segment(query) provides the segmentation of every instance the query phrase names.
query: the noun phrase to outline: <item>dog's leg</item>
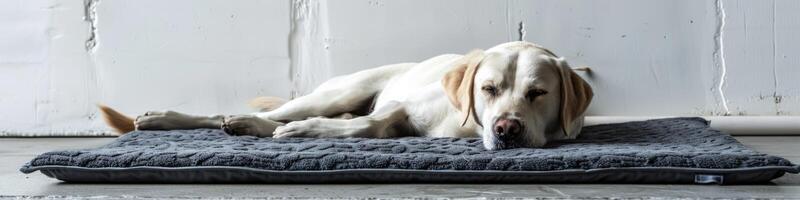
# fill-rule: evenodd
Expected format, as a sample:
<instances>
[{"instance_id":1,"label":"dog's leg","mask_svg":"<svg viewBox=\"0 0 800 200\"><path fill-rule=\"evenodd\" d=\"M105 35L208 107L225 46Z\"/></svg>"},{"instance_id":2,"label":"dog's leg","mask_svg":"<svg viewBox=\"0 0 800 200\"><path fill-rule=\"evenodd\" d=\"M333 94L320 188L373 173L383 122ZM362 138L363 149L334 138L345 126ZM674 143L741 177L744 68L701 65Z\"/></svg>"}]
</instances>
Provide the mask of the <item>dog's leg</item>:
<instances>
[{"instance_id":1,"label":"dog's leg","mask_svg":"<svg viewBox=\"0 0 800 200\"><path fill-rule=\"evenodd\" d=\"M380 93L391 78L406 71L415 65L412 63L389 65L357 72L352 74L333 78L323 83L310 94L294 99L271 111L267 112L255 113L259 117L275 121L285 122L303 120L313 117L333 117L345 113L352 113L360 109L371 106L372 100Z\"/></svg>"},{"instance_id":2,"label":"dog's leg","mask_svg":"<svg viewBox=\"0 0 800 200\"><path fill-rule=\"evenodd\" d=\"M247 135L270 136L276 127L286 122L304 120L315 117L334 117L370 107L373 99L393 76L403 72L412 67L413 63L383 66L328 80L310 94L296 98L271 111L230 117L225 119L223 128L227 133L237 135Z\"/></svg>"},{"instance_id":3,"label":"dog's leg","mask_svg":"<svg viewBox=\"0 0 800 200\"><path fill-rule=\"evenodd\" d=\"M225 118L222 124L222 130L229 134L234 135L249 135L261 137L271 137L275 129L279 126L284 125L284 123L274 121L261 118L254 115L236 115Z\"/></svg>"},{"instance_id":4,"label":"dog's leg","mask_svg":"<svg viewBox=\"0 0 800 200\"><path fill-rule=\"evenodd\" d=\"M277 126L284 125L282 123L266 120L250 115L239 115L227 117L222 115L204 116L191 115L172 111L150 111L145 114L140 116L135 119L134 124L137 130L169 130L192 129L206 128L217 129L221 128L230 134L237 135L236 133L248 133L248 135L263 137L270 137ZM241 131L229 131L232 129L236 129Z\"/></svg>"},{"instance_id":5,"label":"dog's leg","mask_svg":"<svg viewBox=\"0 0 800 200\"><path fill-rule=\"evenodd\" d=\"M187 129L210 128L217 129L221 127L223 120L223 115L205 116L198 116L185 114L172 111L150 111L136 118L134 124L137 130L168 130Z\"/></svg>"},{"instance_id":6,"label":"dog's leg","mask_svg":"<svg viewBox=\"0 0 800 200\"><path fill-rule=\"evenodd\" d=\"M262 137L266 137L271 136L276 127L283 125L283 122L302 120L312 117L332 117L346 113L352 112L358 106L364 106L365 102L371 102L375 92L369 89L355 89L351 90L338 90L314 92L308 95L290 101L275 110L263 113L258 113L250 115L238 115L225 118L223 126L223 130L232 135L254 135Z\"/></svg>"},{"instance_id":7,"label":"dog's leg","mask_svg":"<svg viewBox=\"0 0 800 200\"><path fill-rule=\"evenodd\" d=\"M403 104L394 102L378 109L370 115L351 119L311 118L306 120L290 122L284 126L281 126L276 129L273 137L277 138L290 137L331 137L335 138L356 137L382 138L393 137L397 137L403 130L407 130L408 125L407 121L408 115Z\"/></svg>"},{"instance_id":8,"label":"dog's leg","mask_svg":"<svg viewBox=\"0 0 800 200\"><path fill-rule=\"evenodd\" d=\"M269 137L274 132L275 128L281 125L285 122L304 120L313 117L333 117L351 112L359 107L368 106L375 94L374 90L364 89L355 89L351 90L316 91L308 95L290 101L275 110L268 112L245 115L232 116L224 120L223 130L232 135L255 135L263 137Z\"/></svg>"}]
</instances>

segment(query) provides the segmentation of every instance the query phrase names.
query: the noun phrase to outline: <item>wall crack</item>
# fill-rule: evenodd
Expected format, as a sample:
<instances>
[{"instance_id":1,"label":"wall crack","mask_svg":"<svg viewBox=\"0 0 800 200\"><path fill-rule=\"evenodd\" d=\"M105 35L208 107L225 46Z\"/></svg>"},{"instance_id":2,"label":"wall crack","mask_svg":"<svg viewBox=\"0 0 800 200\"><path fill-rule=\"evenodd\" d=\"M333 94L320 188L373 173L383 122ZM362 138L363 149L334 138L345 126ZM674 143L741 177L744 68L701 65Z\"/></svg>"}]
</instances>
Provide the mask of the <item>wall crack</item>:
<instances>
[{"instance_id":1,"label":"wall crack","mask_svg":"<svg viewBox=\"0 0 800 200\"><path fill-rule=\"evenodd\" d=\"M290 28L288 49L289 53L290 63L289 78L292 83L292 88L290 92L290 98L294 98L302 95L312 90L319 84L331 77L331 72L328 60L328 51L334 40L326 37L327 31L326 19L319 16L325 14L326 3L322 2L307 0L291 0L290 11Z\"/></svg>"},{"instance_id":2,"label":"wall crack","mask_svg":"<svg viewBox=\"0 0 800 200\"><path fill-rule=\"evenodd\" d=\"M527 32L524 21L520 21L518 24L518 41L525 41L525 37L527 33Z\"/></svg>"},{"instance_id":3,"label":"wall crack","mask_svg":"<svg viewBox=\"0 0 800 200\"><path fill-rule=\"evenodd\" d=\"M718 102L721 106L723 110L723 115L730 115L730 112L724 90L725 84L727 77L727 67L725 62L724 39L724 30L726 25L725 21L727 17L725 11L724 5L722 0L716 0L716 14L718 22L714 37L715 43L715 48L713 53L715 66L719 69L720 73L718 79L718 83L715 88L718 94Z\"/></svg>"},{"instance_id":4,"label":"wall crack","mask_svg":"<svg viewBox=\"0 0 800 200\"><path fill-rule=\"evenodd\" d=\"M782 101L782 97L778 93L779 82L778 78L777 65L777 46L776 42L777 38L776 25L777 16L776 18L777 4L775 1L772 1L773 4L772 9L772 49L772 55L773 64L772 69L773 75L773 98L775 106L775 111L776 115L781 115L781 111L780 104Z\"/></svg>"},{"instance_id":5,"label":"wall crack","mask_svg":"<svg viewBox=\"0 0 800 200\"><path fill-rule=\"evenodd\" d=\"M83 3L84 14L83 19L88 25L88 35L84 43L87 57L87 64L88 80L86 80L86 85L89 90L87 94L87 99L88 99L86 107L85 116L89 121L94 121L98 114L94 104L101 102L102 92L100 72L100 69L97 64L94 55L98 42L98 24L97 7L100 0L84 0Z\"/></svg>"},{"instance_id":6,"label":"wall crack","mask_svg":"<svg viewBox=\"0 0 800 200\"><path fill-rule=\"evenodd\" d=\"M97 4L100 0L84 0L84 15L83 20L88 22L90 30L89 35L85 43L85 47L88 52L93 53L97 43L96 38L97 40L97 17L96 10Z\"/></svg>"},{"instance_id":7,"label":"wall crack","mask_svg":"<svg viewBox=\"0 0 800 200\"><path fill-rule=\"evenodd\" d=\"M297 83L294 79L298 79L299 74L297 70L299 63L299 57L300 39L298 35L300 31L300 26L303 20L307 14L307 10L305 8L307 1L301 0L291 0L290 3L290 30L288 38L288 42L289 68L289 80L292 81L292 88L289 95L291 99L293 99L298 96Z\"/></svg>"}]
</instances>

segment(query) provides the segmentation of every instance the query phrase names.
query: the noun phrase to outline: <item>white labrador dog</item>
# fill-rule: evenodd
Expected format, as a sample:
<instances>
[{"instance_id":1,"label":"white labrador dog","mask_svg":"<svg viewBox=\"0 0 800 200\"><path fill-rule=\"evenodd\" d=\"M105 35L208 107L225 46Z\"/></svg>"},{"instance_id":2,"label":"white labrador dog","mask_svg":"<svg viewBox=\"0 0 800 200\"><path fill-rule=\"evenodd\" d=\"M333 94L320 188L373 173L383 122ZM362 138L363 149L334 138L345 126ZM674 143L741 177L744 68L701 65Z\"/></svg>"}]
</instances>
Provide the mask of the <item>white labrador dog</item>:
<instances>
[{"instance_id":1,"label":"white labrador dog","mask_svg":"<svg viewBox=\"0 0 800 200\"><path fill-rule=\"evenodd\" d=\"M571 69L565 60L542 47L528 42L508 42L483 51L476 50L466 55L442 55L417 63L405 63L382 66L331 79L322 84L310 94L285 102L277 98L259 98L254 102L263 111L249 115L225 116L194 116L171 111L149 112L134 119L125 116L105 106L101 106L101 110L110 126L123 133L133 130L159 130L209 128L221 128L230 134L280 138L287 137L359 137L382 138L407 136L446 137L482 137L485 148L490 150L521 147L541 147L549 141L575 138L582 129L584 113L594 95L589 85Z\"/></svg>"}]
</instances>

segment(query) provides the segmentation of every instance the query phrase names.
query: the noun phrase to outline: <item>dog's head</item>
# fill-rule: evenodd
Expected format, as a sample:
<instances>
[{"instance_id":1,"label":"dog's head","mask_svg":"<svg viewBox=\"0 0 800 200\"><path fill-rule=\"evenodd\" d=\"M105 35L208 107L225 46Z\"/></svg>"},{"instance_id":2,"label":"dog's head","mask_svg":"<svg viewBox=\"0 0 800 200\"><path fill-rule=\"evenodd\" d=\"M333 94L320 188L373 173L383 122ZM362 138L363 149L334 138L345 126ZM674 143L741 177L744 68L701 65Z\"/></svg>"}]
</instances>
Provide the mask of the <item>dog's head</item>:
<instances>
[{"instance_id":1,"label":"dog's head","mask_svg":"<svg viewBox=\"0 0 800 200\"><path fill-rule=\"evenodd\" d=\"M556 56L548 50L532 43L524 42L511 42L496 46L486 51L476 50L464 56L443 79L443 85L451 103L465 115L462 124L476 123L482 127L481 136L485 147L490 150L523 147L540 147L546 144L548 140L562 138L572 138L579 133L583 124L583 116L593 96L590 86L572 70L564 59Z\"/></svg>"}]
</instances>

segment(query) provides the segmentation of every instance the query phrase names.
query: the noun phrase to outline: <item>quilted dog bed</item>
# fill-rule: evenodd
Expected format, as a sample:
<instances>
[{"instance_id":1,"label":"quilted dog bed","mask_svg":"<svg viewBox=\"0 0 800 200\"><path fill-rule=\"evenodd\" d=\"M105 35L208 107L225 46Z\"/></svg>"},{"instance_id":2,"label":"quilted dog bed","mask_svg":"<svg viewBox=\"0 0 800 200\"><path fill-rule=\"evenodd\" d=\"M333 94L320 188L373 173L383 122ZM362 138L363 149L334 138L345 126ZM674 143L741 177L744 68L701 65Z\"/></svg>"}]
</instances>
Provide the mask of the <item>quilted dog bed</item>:
<instances>
[{"instance_id":1,"label":"quilted dog bed","mask_svg":"<svg viewBox=\"0 0 800 200\"><path fill-rule=\"evenodd\" d=\"M178 183L386 183L411 182L488 183L683 183L745 184L767 182L787 173L798 173L800 168L783 158L759 153L743 145L728 135L709 128L708 122L701 118L672 118L635 122L591 126L585 127L578 139L550 144L544 148L523 148L492 151L484 150L479 138L435 138L413 137L386 139L351 138L345 139L293 138L283 139L261 138L246 136L230 136L218 130L133 131L104 146L96 148L47 152L36 157L20 169L24 174L39 171L50 177L70 182Z\"/></svg>"}]
</instances>

